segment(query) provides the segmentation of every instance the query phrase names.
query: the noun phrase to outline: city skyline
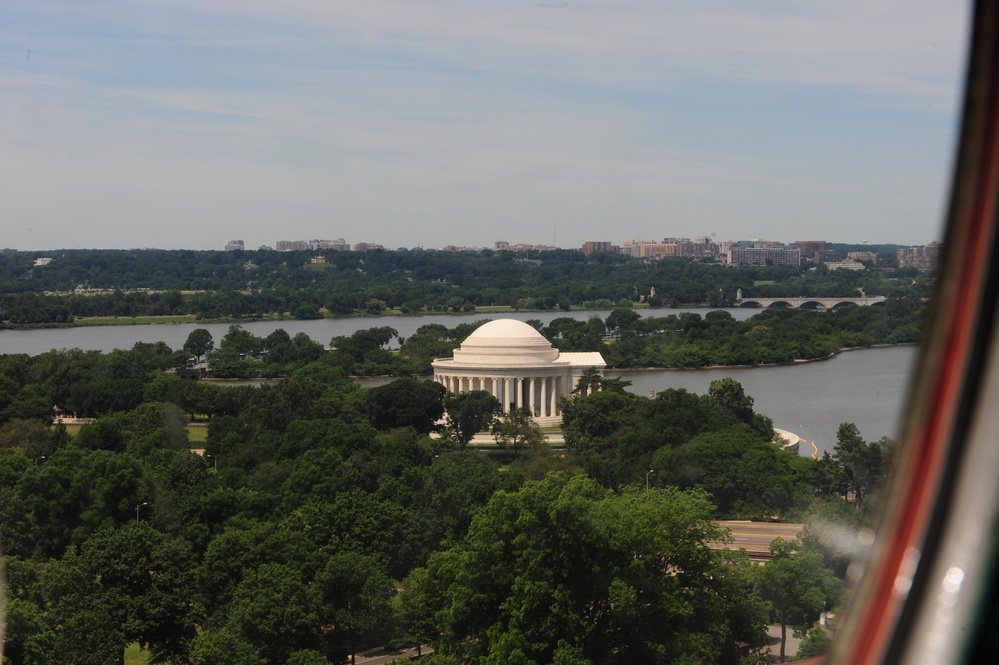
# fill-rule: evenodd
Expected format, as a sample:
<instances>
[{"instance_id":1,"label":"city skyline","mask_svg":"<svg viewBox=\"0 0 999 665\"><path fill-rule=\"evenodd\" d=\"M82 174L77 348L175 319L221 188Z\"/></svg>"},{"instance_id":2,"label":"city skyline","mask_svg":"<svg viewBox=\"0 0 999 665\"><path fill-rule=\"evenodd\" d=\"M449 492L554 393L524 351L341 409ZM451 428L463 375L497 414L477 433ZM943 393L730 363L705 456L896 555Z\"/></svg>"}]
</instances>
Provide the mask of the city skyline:
<instances>
[{"instance_id":1,"label":"city skyline","mask_svg":"<svg viewBox=\"0 0 999 665\"><path fill-rule=\"evenodd\" d=\"M22 250L141 247L219 249L232 238L247 238L249 248L289 238L356 237L387 246L489 246L496 240L576 248L597 237L659 238L666 234L734 239L753 227L755 237L801 238L838 236L836 242L924 244L937 238L949 179L964 58L967 5L954 2L819 2L796 8L781 3L535 2L320 3L104 1L82 4L56 0L1 8L0 147L0 245Z\"/></svg>"},{"instance_id":2,"label":"city skyline","mask_svg":"<svg viewBox=\"0 0 999 665\"><path fill-rule=\"evenodd\" d=\"M698 245L702 243L716 249L731 245L751 246L758 243L770 246L814 245L883 246L902 248L918 248L930 245L941 245L939 240L913 244L896 242L890 239L877 243L870 243L865 239L859 242L849 242L838 240L796 240L790 241L786 239L738 237L721 240L702 236L694 238L682 237L667 237L659 239L641 239L586 241L576 246L497 240L489 244L473 245L457 245L450 243L431 245L422 243L407 247L365 240L349 241L341 237L336 238L280 239L269 244L265 242L258 244L235 238L211 248L142 246L138 247L86 247L78 248L55 246L46 248L22 249L0 246L0 254L7 251L44 255L66 250L101 251L273 251L281 252L308 251L319 253L329 250L362 252L371 250L402 251L416 250L439 251L466 251L479 252L484 250L511 251L581 250L586 254L597 252L606 252L629 254L631 250L645 246L675 243L683 245ZM38 259L38 261L49 261L52 259Z\"/></svg>"}]
</instances>

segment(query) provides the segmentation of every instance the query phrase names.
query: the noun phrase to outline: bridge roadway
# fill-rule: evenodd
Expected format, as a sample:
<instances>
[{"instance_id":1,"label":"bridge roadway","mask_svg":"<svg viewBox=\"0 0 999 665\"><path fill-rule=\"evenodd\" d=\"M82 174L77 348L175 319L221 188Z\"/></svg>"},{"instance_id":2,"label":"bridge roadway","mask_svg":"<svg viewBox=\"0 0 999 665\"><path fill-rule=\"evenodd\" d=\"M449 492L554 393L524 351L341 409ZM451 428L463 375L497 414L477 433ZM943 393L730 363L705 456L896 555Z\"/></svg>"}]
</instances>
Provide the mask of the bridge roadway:
<instances>
[{"instance_id":1,"label":"bridge roadway","mask_svg":"<svg viewBox=\"0 0 999 665\"><path fill-rule=\"evenodd\" d=\"M766 308L785 307L801 309L817 309L821 306L826 309L831 309L848 305L871 306L884 306L886 296L874 296L872 297L844 298L820 298L812 297L790 298L741 298L736 300L736 307L757 308Z\"/></svg>"}]
</instances>

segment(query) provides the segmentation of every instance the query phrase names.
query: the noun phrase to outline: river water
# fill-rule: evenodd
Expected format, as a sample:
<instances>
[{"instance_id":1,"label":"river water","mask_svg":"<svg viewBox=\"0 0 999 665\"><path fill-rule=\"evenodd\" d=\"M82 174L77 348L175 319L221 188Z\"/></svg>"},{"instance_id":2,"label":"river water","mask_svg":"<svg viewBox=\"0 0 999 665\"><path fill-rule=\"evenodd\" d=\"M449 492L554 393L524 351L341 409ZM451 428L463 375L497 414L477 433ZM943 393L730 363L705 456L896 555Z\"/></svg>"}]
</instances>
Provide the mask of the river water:
<instances>
[{"instance_id":1,"label":"river water","mask_svg":"<svg viewBox=\"0 0 999 665\"><path fill-rule=\"evenodd\" d=\"M153 343L161 341L174 349L182 348L189 334L198 327L208 329L217 344L229 329L229 323L184 323L177 324L108 326L22 330L0 330L0 354L25 353L35 355L54 349L76 348L106 352L117 348L129 349L137 342ZM457 314L414 316L356 317L335 319L263 321L240 323L242 327L258 337L264 337L280 327L293 336L302 331L315 341L327 345L336 336L348 336L357 330L383 326L393 327L403 338L412 335L420 326L437 323L453 328L464 322L473 322L483 319L509 318L524 321L535 318L546 324L557 318L564 317L585 320L595 316L605 319L611 312L606 311L541 312L520 312L496 314ZM702 315L713 310L637 309L639 315L663 317L688 311L696 311ZM761 310L748 308L730 308L725 310L738 320L745 320Z\"/></svg>"},{"instance_id":2,"label":"river water","mask_svg":"<svg viewBox=\"0 0 999 665\"><path fill-rule=\"evenodd\" d=\"M832 450L838 425L845 420L856 424L867 441L898 434L902 409L918 352L917 347L892 347L846 352L824 361L768 367L691 370L653 370L606 372L633 382L630 390L645 395L669 388L680 388L704 394L712 380L727 377L737 379L754 399L756 410L773 418L776 426L799 435L822 451ZM228 330L229 323L114 326L0 331L0 354L23 353L34 355L53 349L77 348L107 352L116 348L130 348L137 342L164 342L173 349L180 349L192 330L206 327L217 343ZM262 338L281 327L292 336L300 332L325 345L335 336L347 336L360 329L390 325L404 337L412 334L421 326L436 322L448 327L485 318L539 319L544 323L566 315L583 321L595 315L605 319L609 311L585 312L539 312L439 315L416 317L364 317L307 321L261 321L242 324L245 329ZM694 311L703 314L711 310L659 310L635 310L644 315L659 316ZM740 321L760 311L751 309L727 309ZM809 456L814 448L803 441L800 452Z\"/></svg>"}]
</instances>

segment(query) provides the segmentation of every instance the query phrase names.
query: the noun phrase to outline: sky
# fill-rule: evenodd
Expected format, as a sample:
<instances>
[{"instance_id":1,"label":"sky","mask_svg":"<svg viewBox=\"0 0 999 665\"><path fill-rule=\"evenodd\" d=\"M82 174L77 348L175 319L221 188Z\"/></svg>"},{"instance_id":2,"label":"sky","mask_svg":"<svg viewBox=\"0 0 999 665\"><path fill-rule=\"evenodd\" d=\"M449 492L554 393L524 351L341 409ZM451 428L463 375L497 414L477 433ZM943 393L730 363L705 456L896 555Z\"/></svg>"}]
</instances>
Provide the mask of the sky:
<instances>
[{"instance_id":1,"label":"sky","mask_svg":"<svg viewBox=\"0 0 999 665\"><path fill-rule=\"evenodd\" d=\"M0 247L24 250L95 248L221 249L228 240L243 239L249 249L283 240L336 239L395 247L492 246L496 241L578 247L587 241L659 240L669 237L923 244L939 238L949 182L966 53L969 4L953 0L755 0L169 0L11 0L0 4Z\"/></svg>"}]
</instances>

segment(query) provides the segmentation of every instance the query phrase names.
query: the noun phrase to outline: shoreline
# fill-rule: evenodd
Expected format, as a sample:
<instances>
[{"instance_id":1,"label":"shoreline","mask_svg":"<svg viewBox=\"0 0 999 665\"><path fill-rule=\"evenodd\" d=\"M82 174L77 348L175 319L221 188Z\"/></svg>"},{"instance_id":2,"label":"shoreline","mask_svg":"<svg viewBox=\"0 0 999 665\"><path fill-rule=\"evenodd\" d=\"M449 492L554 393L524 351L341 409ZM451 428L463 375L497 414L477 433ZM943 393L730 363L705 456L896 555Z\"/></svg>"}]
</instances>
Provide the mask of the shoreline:
<instances>
[{"instance_id":1,"label":"shoreline","mask_svg":"<svg viewBox=\"0 0 999 665\"><path fill-rule=\"evenodd\" d=\"M476 315L489 316L515 313L544 314L550 313L593 312L611 311L603 308L594 309L574 308L569 310L533 309L516 309L512 307L488 306L482 311L410 312L406 313L396 310L386 310L376 315L359 312L347 314L325 315L312 319L301 319L290 316L276 315L248 318L234 318L230 317L195 319L196 314L189 314L136 317L76 317L73 322L57 322L24 324L0 323L0 332L4 329L19 330L77 328L125 325L166 325L200 323L208 324L231 323L251 323L265 321L285 321L336 320L354 318L373 319L409 317L418 318L433 316L471 316ZM714 307L703 304L680 305L669 308L654 308L644 304L637 304L629 309L636 310L655 311L659 309L674 309L688 311L737 309L735 306ZM191 320L165 320L188 318ZM158 318L165 319L157 322Z\"/></svg>"},{"instance_id":2,"label":"shoreline","mask_svg":"<svg viewBox=\"0 0 999 665\"><path fill-rule=\"evenodd\" d=\"M749 369L773 367L784 367L799 364L804 364L820 362L831 360L842 353L882 348L891 348L909 346L920 346L919 342L904 342L892 344L885 343L854 347L843 347L828 355L816 358L801 358L785 362L750 364L734 364L730 365L716 364L694 367L645 367L627 368L607 367L604 372L609 371L618 373L631 372L663 371L690 372L727 369Z\"/></svg>"}]
</instances>

